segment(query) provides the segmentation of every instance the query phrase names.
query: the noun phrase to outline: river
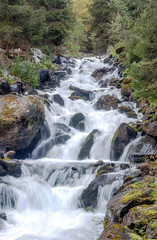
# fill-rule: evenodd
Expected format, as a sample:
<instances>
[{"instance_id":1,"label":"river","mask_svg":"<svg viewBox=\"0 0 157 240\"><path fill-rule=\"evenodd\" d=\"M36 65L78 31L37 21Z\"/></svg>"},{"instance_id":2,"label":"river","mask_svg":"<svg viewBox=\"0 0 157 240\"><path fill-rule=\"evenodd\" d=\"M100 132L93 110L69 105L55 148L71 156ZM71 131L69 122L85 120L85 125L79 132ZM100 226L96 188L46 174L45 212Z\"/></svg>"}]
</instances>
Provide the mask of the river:
<instances>
[{"instance_id":1,"label":"river","mask_svg":"<svg viewBox=\"0 0 157 240\"><path fill-rule=\"evenodd\" d=\"M105 215L107 203L114 191L122 185L123 177L127 170L122 170L108 175L109 179L114 177L114 181L108 181L104 187L100 187L97 201L97 205L94 211L88 211L81 206L80 201L80 197L83 191L95 177L96 173L93 169L93 164L100 160L104 162L110 162L110 156L111 142L114 134L118 126L123 122L128 123L137 120L129 118L117 110L103 111L105 110L96 110L95 105L100 96L107 94L113 95L122 101L121 90L110 86L102 88L95 79L90 74L96 69L104 67L109 67L109 64L104 64L101 58L94 57L90 58L84 58L80 60L76 60L75 66L72 70L72 75L61 82L61 86L52 91L48 89L46 92L38 91L44 96L45 92L52 101L48 109L45 105L46 118L50 133L49 138L42 140L34 150L30 159L21 160L22 164L22 175L19 179L9 176L3 177L3 182L0 186L1 200L1 211L5 212L7 216L7 222L1 221L0 228L0 240L96 240L99 236L103 229L103 220ZM93 145L90 152L90 157L79 161L78 157L81 147L88 135L94 129L98 129L100 134L96 135ZM74 101L68 98L73 91L69 89L70 84L83 89L92 91L94 97L89 101L84 101L82 98ZM84 116L85 131L80 131L69 126L70 118L77 113L82 113ZM60 131L69 136L68 140L61 144L56 144L49 147L57 127ZM103 76L103 79L121 78L118 75L118 67L112 72L110 72ZM54 94L58 94L64 99L64 107L53 101ZM123 101L123 105L131 107L138 114L135 104ZM125 162L127 161L124 156L120 161Z\"/></svg>"}]
</instances>

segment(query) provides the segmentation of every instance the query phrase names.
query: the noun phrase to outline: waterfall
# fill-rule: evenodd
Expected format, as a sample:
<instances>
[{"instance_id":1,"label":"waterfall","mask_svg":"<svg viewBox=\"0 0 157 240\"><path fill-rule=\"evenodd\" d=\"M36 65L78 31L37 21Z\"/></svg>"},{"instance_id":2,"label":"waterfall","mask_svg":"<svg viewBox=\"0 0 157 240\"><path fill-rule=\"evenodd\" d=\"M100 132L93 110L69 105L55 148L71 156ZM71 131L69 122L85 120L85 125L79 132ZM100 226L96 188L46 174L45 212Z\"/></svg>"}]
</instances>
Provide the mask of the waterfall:
<instances>
[{"instance_id":1,"label":"waterfall","mask_svg":"<svg viewBox=\"0 0 157 240\"><path fill-rule=\"evenodd\" d=\"M7 215L7 221L2 224L0 235L0 240L78 240L96 240L100 234L103 228L103 220L106 210L107 203L112 195L122 184L125 173L125 170L119 168L113 173L108 173L105 182L105 186L99 186L98 191L96 208L92 211L88 211L80 206L80 197L83 192L95 178L98 167L96 164L100 159L103 163L111 163L110 158L110 153L112 138L118 126L123 122L127 123L136 121L135 119L129 118L123 113L116 110L105 111L96 109L95 105L99 98L105 94L109 94L122 100L120 89L108 85L104 88L100 87L99 83L91 76L92 72L97 69L103 67L110 68L109 64L104 64L100 58L93 57L80 60L76 60L75 66L72 70L72 74L68 76L65 80L61 81L61 86L51 91L51 89L47 90L48 98L50 101L50 106L45 108L47 128L49 128L50 136L45 137L43 132L43 138L34 150L30 159L21 160L22 166L22 175L19 179L10 176L2 177L3 182L0 186L0 207ZM83 160L78 159L80 151L87 137L95 128L100 133L94 135L92 144L89 155ZM92 99L86 101L83 99L71 100L70 97L73 91L68 87L73 86L92 92ZM82 113L84 116L84 132L70 125L70 119L77 113ZM103 81L114 78L120 79L117 67L102 77ZM64 102L64 107L53 101L54 94L59 94L62 98ZM125 158L130 145L128 145L125 150L119 162L125 162ZM123 103L134 109L140 119L140 117L134 103ZM46 92L39 91L40 96Z\"/></svg>"}]
</instances>

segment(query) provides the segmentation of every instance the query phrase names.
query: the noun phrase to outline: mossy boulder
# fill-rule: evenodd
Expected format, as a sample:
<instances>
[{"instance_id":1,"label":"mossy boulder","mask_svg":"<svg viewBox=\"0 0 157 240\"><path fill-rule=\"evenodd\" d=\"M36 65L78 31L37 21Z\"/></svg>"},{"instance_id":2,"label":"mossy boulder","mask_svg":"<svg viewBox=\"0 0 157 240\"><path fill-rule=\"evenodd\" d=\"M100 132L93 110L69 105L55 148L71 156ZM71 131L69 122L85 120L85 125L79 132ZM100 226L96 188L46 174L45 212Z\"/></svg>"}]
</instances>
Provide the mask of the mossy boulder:
<instances>
[{"instance_id":1,"label":"mossy boulder","mask_svg":"<svg viewBox=\"0 0 157 240\"><path fill-rule=\"evenodd\" d=\"M72 100L76 100L81 99L90 101L94 99L94 93L92 91L84 90L86 89L81 89L77 87L70 85L69 89L74 91L69 98Z\"/></svg>"},{"instance_id":2,"label":"mossy boulder","mask_svg":"<svg viewBox=\"0 0 157 240\"><path fill-rule=\"evenodd\" d=\"M149 225L147 227L145 237L147 239L157 239L157 217L156 219L151 221Z\"/></svg>"},{"instance_id":3,"label":"mossy boulder","mask_svg":"<svg viewBox=\"0 0 157 240\"><path fill-rule=\"evenodd\" d=\"M143 131L148 135L153 137L157 139L157 121L147 121L142 127Z\"/></svg>"},{"instance_id":4,"label":"mossy boulder","mask_svg":"<svg viewBox=\"0 0 157 240\"><path fill-rule=\"evenodd\" d=\"M6 159L2 160L0 160L0 176L4 176L9 175L16 177L20 177L22 172L21 169L21 163L18 161Z\"/></svg>"},{"instance_id":5,"label":"mossy boulder","mask_svg":"<svg viewBox=\"0 0 157 240\"><path fill-rule=\"evenodd\" d=\"M29 147L36 136L37 134L40 130L43 124L45 117L44 111L44 107L41 101L37 97L33 96L26 96L10 95L6 95L4 96L0 96L0 142L1 142L6 146L8 150L16 150L14 151L25 149Z\"/></svg>"},{"instance_id":6,"label":"mossy boulder","mask_svg":"<svg viewBox=\"0 0 157 240\"><path fill-rule=\"evenodd\" d=\"M129 99L132 93L131 88L131 83L130 79L124 79L122 84L121 85L121 93L123 97L126 101L129 101Z\"/></svg>"},{"instance_id":7,"label":"mossy boulder","mask_svg":"<svg viewBox=\"0 0 157 240\"><path fill-rule=\"evenodd\" d=\"M93 77L97 80L99 80L105 75L109 72L109 69L105 67L103 68L97 69L90 75Z\"/></svg>"},{"instance_id":8,"label":"mossy boulder","mask_svg":"<svg viewBox=\"0 0 157 240\"><path fill-rule=\"evenodd\" d=\"M118 107L118 103L120 103L120 100L113 96L110 96L108 93L107 95L101 96L98 100L96 104L96 109L99 110L104 110L108 111L113 109L117 109Z\"/></svg>"},{"instance_id":9,"label":"mossy boulder","mask_svg":"<svg viewBox=\"0 0 157 240\"><path fill-rule=\"evenodd\" d=\"M112 140L111 149L111 158L114 160L118 160L123 152L127 144L132 140L136 138L137 134L137 132L129 125L125 123L122 123L118 128L116 131Z\"/></svg>"},{"instance_id":10,"label":"mossy boulder","mask_svg":"<svg viewBox=\"0 0 157 240\"><path fill-rule=\"evenodd\" d=\"M126 114L128 118L137 118L137 114L135 113L136 112L131 109L131 108L124 106L120 106L118 109L120 113L125 113Z\"/></svg>"},{"instance_id":11,"label":"mossy boulder","mask_svg":"<svg viewBox=\"0 0 157 240\"><path fill-rule=\"evenodd\" d=\"M142 240L142 238L138 235L128 229L120 224L116 223L112 222L114 223L108 223L105 228L98 240Z\"/></svg>"},{"instance_id":12,"label":"mossy boulder","mask_svg":"<svg viewBox=\"0 0 157 240\"><path fill-rule=\"evenodd\" d=\"M95 178L88 186L83 192L80 198L81 206L81 207L90 208L88 207L96 208L98 199L98 195L99 187L105 187L103 186L111 184L116 180L116 176L114 175L112 175L109 179L107 174L103 174Z\"/></svg>"},{"instance_id":13,"label":"mossy boulder","mask_svg":"<svg viewBox=\"0 0 157 240\"><path fill-rule=\"evenodd\" d=\"M96 129L94 129L87 137L85 140L85 141L81 147L78 157L79 160L82 160L86 158L90 157L90 151L94 143L94 142L96 135L98 135L101 133Z\"/></svg>"},{"instance_id":14,"label":"mossy boulder","mask_svg":"<svg viewBox=\"0 0 157 240\"><path fill-rule=\"evenodd\" d=\"M146 231L146 229L149 223L150 223L154 220L157 219L157 204L153 204L155 205L142 205L131 208L128 213L124 216L123 221L123 225L124 225L130 228L136 232L140 235L144 235Z\"/></svg>"},{"instance_id":15,"label":"mossy boulder","mask_svg":"<svg viewBox=\"0 0 157 240\"><path fill-rule=\"evenodd\" d=\"M84 124L85 118L83 114L81 113L76 113L70 120L69 125L74 128L78 130L83 131L85 130L85 125Z\"/></svg>"}]
</instances>

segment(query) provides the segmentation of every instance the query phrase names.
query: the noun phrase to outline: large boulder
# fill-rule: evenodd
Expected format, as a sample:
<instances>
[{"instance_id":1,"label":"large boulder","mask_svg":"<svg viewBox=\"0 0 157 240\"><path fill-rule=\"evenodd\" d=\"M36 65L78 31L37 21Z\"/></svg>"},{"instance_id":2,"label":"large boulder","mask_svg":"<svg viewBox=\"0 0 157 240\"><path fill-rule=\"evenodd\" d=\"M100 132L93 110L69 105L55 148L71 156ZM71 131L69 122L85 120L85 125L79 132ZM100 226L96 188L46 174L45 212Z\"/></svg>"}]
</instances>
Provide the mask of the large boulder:
<instances>
[{"instance_id":1,"label":"large boulder","mask_svg":"<svg viewBox=\"0 0 157 240\"><path fill-rule=\"evenodd\" d=\"M126 114L128 118L137 118L137 115L134 110L133 110L129 107L127 107L123 105L118 108L118 109L120 113L125 113Z\"/></svg>"},{"instance_id":2,"label":"large boulder","mask_svg":"<svg viewBox=\"0 0 157 240\"><path fill-rule=\"evenodd\" d=\"M39 74L39 78L41 83L43 83L49 80L49 70L45 69L40 69Z\"/></svg>"},{"instance_id":3,"label":"large boulder","mask_svg":"<svg viewBox=\"0 0 157 240\"><path fill-rule=\"evenodd\" d=\"M30 146L33 140L36 136L42 127L44 120L45 116L44 111L44 107L41 101L37 97L33 96L24 96L10 95L6 95L4 96L0 96L0 142L4 144L7 148L9 150L16 150L14 151L25 149Z\"/></svg>"},{"instance_id":4,"label":"large boulder","mask_svg":"<svg viewBox=\"0 0 157 240\"><path fill-rule=\"evenodd\" d=\"M94 142L96 135L98 135L101 133L96 129L94 129L87 137L85 140L85 141L81 147L78 157L79 160L82 160L86 158L90 157L90 151L94 143Z\"/></svg>"},{"instance_id":5,"label":"large boulder","mask_svg":"<svg viewBox=\"0 0 157 240\"><path fill-rule=\"evenodd\" d=\"M142 228L144 232L145 231L149 223L150 223L154 220L157 220L157 205L155 204L153 205L142 205L131 208L128 213L124 216L123 221L123 225L124 225L132 229L138 233L142 232ZM138 217L138 222L137 219L137 215Z\"/></svg>"},{"instance_id":6,"label":"large boulder","mask_svg":"<svg viewBox=\"0 0 157 240\"><path fill-rule=\"evenodd\" d=\"M54 102L58 103L60 106L64 106L64 101L62 97L58 94L55 94L53 97Z\"/></svg>"},{"instance_id":7,"label":"large boulder","mask_svg":"<svg viewBox=\"0 0 157 240\"><path fill-rule=\"evenodd\" d=\"M98 100L96 104L96 109L99 110L106 110L108 111L112 109L117 109L118 105L119 102L120 104L120 100L113 96L110 96L108 93L107 95L101 96Z\"/></svg>"},{"instance_id":8,"label":"large boulder","mask_svg":"<svg viewBox=\"0 0 157 240\"><path fill-rule=\"evenodd\" d=\"M137 133L132 127L125 123L122 123L118 128L116 131L112 140L111 149L111 158L114 160L118 160L122 154L127 144L132 140L136 138L137 134Z\"/></svg>"},{"instance_id":9,"label":"large boulder","mask_svg":"<svg viewBox=\"0 0 157 240\"><path fill-rule=\"evenodd\" d=\"M0 143L0 158L1 160L4 156L4 155L7 151L6 146L4 144Z\"/></svg>"},{"instance_id":10,"label":"large boulder","mask_svg":"<svg viewBox=\"0 0 157 240\"><path fill-rule=\"evenodd\" d=\"M5 161L7 160L0 160L0 176L4 176L9 175L16 177L20 177L22 172L21 169L21 163L19 161L11 160Z\"/></svg>"},{"instance_id":11,"label":"large boulder","mask_svg":"<svg viewBox=\"0 0 157 240\"><path fill-rule=\"evenodd\" d=\"M10 91L10 85L6 79L2 79L0 82L0 95L4 95L9 93Z\"/></svg>"},{"instance_id":12,"label":"large boulder","mask_svg":"<svg viewBox=\"0 0 157 240\"><path fill-rule=\"evenodd\" d=\"M70 85L69 89L75 91L71 94L70 98L71 100L75 100L79 99L88 100L90 101L94 99L94 93L90 91L82 89L79 88L74 86Z\"/></svg>"},{"instance_id":13,"label":"large boulder","mask_svg":"<svg viewBox=\"0 0 157 240\"><path fill-rule=\"evenodd\" d=\"M145 123L144 124L142 127L143 131L147 134L157 139L157 121L149 121Z\"/></svg>"},{"instance_id":14,"label":"large boulder","mask_svg":"<svg viewBox=\"0 0 157 240\"><path fill-rule=\"evenodd\" d=\"M88 186L83 192L80 198L80 202L82 207L89 208L96 208L98 199L98 195L99 187L103 187L103 186L111 184L116 180L117 176L116 175L112 175L109 179L107 174L103 174L95 178Z\"/></svg>"},{"instance_id":15,"label":"large boulder","mask_svg":"<svg viewBox=\"0 0 157 240\"><path fill-rule=\"evenodd\" d=\"M83 131L85 130L85 128L84 124L85 118L83 114L81 113L76 113L70 120L69 125L78 130Z\"/></svg>"},{"instance_id":16,"label":"large boulder","mask_svg":"<svg viewBox=\"0 0 157 240\"><path fill-rule=\"evenodd\" d=\"M105 67L103 68L97 69L90 75L93 77L97 80L100 80L103 76L109 72L109 69Z\"/></svg>"},{"instance_id":17,"label":"large boulder","mask_svg":"<svg viewBox=\"0 0 157 240\"><path fill-rule=\"evenodd\" d=\"M142 240L139 236L128 229L120 224L116 223L112 222L114 223L109 223L106 225L104 230L98 239L99 240Z\"/></svg>"}]
</instances>

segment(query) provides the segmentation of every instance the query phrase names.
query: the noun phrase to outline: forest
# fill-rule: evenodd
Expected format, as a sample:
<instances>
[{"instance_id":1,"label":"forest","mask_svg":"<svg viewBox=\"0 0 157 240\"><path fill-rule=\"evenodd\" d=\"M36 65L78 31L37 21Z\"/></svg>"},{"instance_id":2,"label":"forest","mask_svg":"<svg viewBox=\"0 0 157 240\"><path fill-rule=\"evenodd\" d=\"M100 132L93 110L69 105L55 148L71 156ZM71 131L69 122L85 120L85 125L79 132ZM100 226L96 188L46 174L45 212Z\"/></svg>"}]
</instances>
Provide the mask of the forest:
<instances>
[{"instance_id":1,"label":"forest","mask_svg":"<svg viewBox=\"0 0 157 240\"><path fill-rule=\"evenodd\" d=\"M10 1L1 0L0 5L0 42L3 47L10 48L18 48L23 45L27 48L34 47L38 47L47 53L55 52L56 46L63 46L67 47L72 55L77 55L81 52L88 53L102 54L107 52L112 53L114 57L118 57L120 61L124 64L125 70L124 74L133 78L132 87L134 89L135 97L144 97L152 99L156 99L157 63L157 17L156 13L157 9L157 2L154 0L111 0L76 0L72 1L68 0L18 0Z\"/></svg>"}]
</instances>

